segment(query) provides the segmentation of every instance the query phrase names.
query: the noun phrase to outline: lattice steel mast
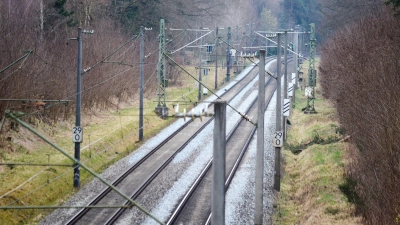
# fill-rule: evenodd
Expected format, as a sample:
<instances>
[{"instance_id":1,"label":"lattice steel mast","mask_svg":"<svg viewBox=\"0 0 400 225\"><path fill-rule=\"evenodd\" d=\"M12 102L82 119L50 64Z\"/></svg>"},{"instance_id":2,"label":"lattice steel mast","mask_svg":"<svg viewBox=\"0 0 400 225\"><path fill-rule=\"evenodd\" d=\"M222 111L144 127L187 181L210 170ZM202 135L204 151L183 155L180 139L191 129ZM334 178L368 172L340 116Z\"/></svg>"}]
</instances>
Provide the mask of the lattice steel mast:
<instances>
[{"instance_id":1,"label":"lattice steel mast","mask_svg":"<svg viewBox=\"0 0 400 225\"><path fill-rule=\"evenodd\" d=\"M307 105L305 110L304 113L316 113L314 106L315 95L316 77L315 63L316 49L316 41L315 28L315 24L311 22L310 27L311 25L310 36L310 57L309 61L308 80L308 86L307 101Z\"/></svg>"}]
</instances>

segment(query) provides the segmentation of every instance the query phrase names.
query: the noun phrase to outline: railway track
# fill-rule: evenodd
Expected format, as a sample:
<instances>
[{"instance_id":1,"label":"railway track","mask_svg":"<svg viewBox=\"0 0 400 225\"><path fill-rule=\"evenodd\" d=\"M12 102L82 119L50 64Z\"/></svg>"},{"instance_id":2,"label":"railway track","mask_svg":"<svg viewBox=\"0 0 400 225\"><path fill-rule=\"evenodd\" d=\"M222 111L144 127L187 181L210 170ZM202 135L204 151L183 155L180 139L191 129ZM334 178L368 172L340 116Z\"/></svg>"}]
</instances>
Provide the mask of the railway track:
<instances>
[{"instance_id":1,"label":"railway track","mask_svg":"<svg viewBox=\"0 0 400 225\"><path fill-rule=\"evenodd\" d=\"M212 158L207 164L200 175L193 184L177 206L166 224L170 225L175 224L209 224L211 216L211 205L210 201L211 197L212 173L211 174L212 162ZM227 190L237 170L256 131L256 127L243 119L241 119L234 127L232 131L228 135L226 139L226 173L225 190ZM276 84L271 77L266 81L266 106L264 110L266 109L271 99L276 88ZM257 102L257 97L247 109L245 113L250 117L256 118L257 110L255 106Z\"/></svg>"},{"instance_id":2,"label":"railway track","mask_svg":"<svg viewBox=\"0 0 400 225\"><path fill-rule=\"evenodd\" d=\"M213 119L207 117L203 123L190 120L175 132L168 137L159 145L151 151L144 157L115 180L113 184L126 194L131 196L132 199L136 199L150 184L154 179L188 143L196 137L198 133L208 125ZM105 208L101 209L95 208L86 208L81 210L73 217L66 222L66 224L112 224L123 214L126 208L117 209L113 208ZM88 204L91 205L120 205L124 202L127 204L121 197L108 188L106 188ZM224 93L221 97L228 101L234 97L236 93L252 81L257 74L253 68L249 74ZM212 103L209 107L212 108Z\"/></svg>"}]
</instances>

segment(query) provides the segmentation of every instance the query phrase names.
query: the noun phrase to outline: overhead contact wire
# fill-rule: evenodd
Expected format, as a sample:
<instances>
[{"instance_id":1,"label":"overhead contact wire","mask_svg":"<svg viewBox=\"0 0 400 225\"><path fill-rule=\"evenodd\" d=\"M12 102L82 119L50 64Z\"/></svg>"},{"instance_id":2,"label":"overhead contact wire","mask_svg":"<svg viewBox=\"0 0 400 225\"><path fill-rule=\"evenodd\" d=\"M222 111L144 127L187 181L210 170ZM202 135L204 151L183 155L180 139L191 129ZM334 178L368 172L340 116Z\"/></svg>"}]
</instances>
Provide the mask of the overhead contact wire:
<instances>
[{"instance_id":1,"label":"overhead contact wire","mask_svg":"<svg viewBox=\"0 0 400 225\"><path fill-rule=\"evenodd\" d=\"M89 72L90 71L94 68L96 67L103 62L108 58L115 54L117 52L128 44L133 40L134 40L140 36L138 35L133 36L130 40L129 40L113 52L108 55L105 57L100 61L96 63L92 66L87 69L86 71L82 72L82 75Z\"/></svg>"},{"instance_id":2,"label":"overhead contact wire","mask_svg":"<svg viewBox=\"0 0 400 225\"><path fill-rule=\"evenodd\" d=\"M214 95L219 99L221 99L221 97L211 90L199 80L188 72L188 71L181 66L174 60L171 57L164 53L164 57L165 56L169 59L186 73L190 76L195 80L201 84L202 86L206 88ZM255 126L257 126L257 124L255 123L249 118L244 114L243 114L240 112L238 110L228 103L227 104L230 108L236 112L241 116L247 121L254 125Z\"/></svg>"},{"instance_id":3,"label":"overhead contact wire","mask_svg":"<svg viewBox=\"0 0 400 225\"><path fill-rule=\"evenodd\" d=\"M218 38L228 45L230 47L236 50L237 52L238 50L231 45L229 44L220 37L218 37ZM270 76L275 79L278 79L274 76L273 75L273 74L266 70L264 71ZM260 65L249 58L249 60L257 66L258 66Z\"/></svg>"}]
</instances>

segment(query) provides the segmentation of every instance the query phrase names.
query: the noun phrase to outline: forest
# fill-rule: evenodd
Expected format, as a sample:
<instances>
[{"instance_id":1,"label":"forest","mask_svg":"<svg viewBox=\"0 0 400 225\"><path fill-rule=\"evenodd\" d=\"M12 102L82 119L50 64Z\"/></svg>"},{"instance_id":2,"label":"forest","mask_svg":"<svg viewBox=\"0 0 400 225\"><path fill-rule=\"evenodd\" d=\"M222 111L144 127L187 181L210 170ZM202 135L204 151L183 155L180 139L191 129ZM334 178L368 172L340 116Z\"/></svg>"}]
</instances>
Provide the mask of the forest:
<instances>
[{"instance_id":1,"label":"forest","mask_svg":"<svg viewBox=\"0 0 400 225\"><path fill-rule=\"evenodd\" d=\"M277 15L271 13L279 10L279 4L275 1L253 0L251 4L243 0L228 1L224 0L213 1L153 0L142 1L130 0L97 1L91 0L61 0L19 1L8 0L0 2L0 32L3 37L0 46L1 89L0 114L3 118L5 109L21 109L48 122L53 122L70 117L74 107L73 103L63 107L54 107L46 101L60 100L64 103L75 100L77 41L72 39L77 37L77 28L81 27L87 30L93 30L93 34L83 36L83 69L92 68L82 76L84 93L82 102L84 111L101 110L110 107L116 103L110 103L111 98L125 101L134 98L138 91L138 78L139 44L138 35L140 26L152 29L145 34L147 52L154 53L158 48L159 19L165 19L167 28L177 28L184 29L206 27L242 26L245 32L249 32L250 26L243 25L259 26L260 17L276 19ZM146 55L146 92L147 97L154 96L156 88L155 66L158 59L158 54ZM104 58L122 46L124 47L105 60ZM168 77L174 73L173 68L169 68ZM114 62L122 62L129 65L123 65ZM271 25L277 27L277 21Z\"/></svg>"}]
</instances>

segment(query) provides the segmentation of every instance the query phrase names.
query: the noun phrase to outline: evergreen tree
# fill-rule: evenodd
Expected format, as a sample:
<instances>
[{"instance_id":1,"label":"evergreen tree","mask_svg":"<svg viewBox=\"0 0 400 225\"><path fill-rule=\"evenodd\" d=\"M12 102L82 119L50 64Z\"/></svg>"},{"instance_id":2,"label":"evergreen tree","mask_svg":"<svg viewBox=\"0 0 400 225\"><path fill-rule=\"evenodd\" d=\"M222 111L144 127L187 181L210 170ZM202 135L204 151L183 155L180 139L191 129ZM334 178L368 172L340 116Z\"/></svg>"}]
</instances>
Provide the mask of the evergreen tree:
<instances>
[{"instance_id":1,"label":"evergreen tree","mask_svg":"<svg viewBox=\"0 0 400 225\"><path fill-rule=\"evenodd\" d=\"M397 16L399 13L400 4L400 0L386 0L385 3L387 5L392 5L392 8L396 13Z\"/></svg>"}]
</instances>

